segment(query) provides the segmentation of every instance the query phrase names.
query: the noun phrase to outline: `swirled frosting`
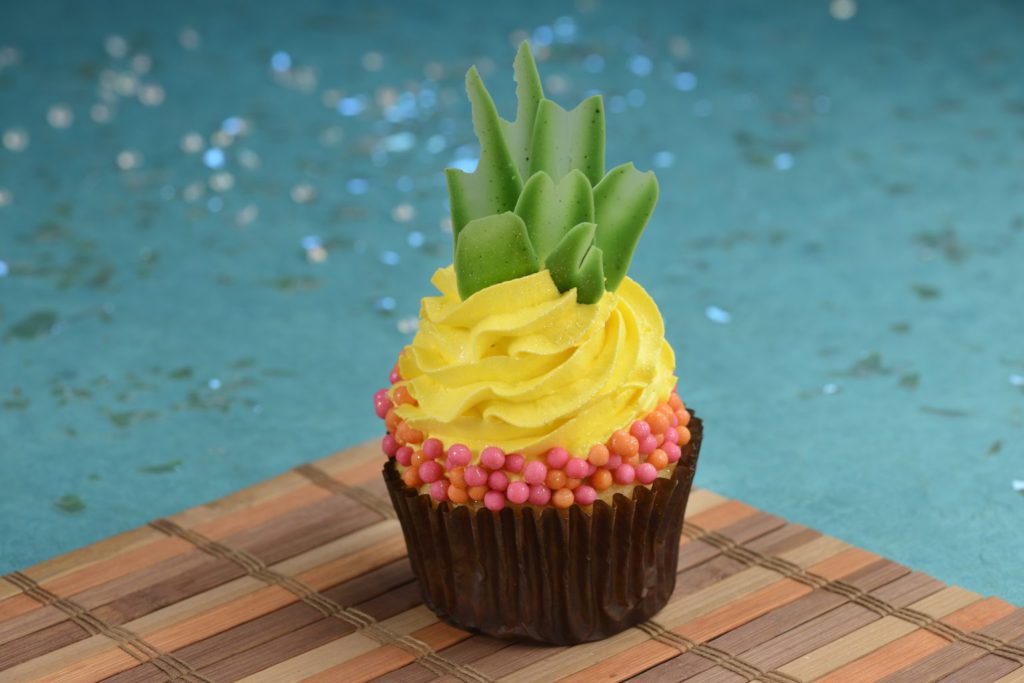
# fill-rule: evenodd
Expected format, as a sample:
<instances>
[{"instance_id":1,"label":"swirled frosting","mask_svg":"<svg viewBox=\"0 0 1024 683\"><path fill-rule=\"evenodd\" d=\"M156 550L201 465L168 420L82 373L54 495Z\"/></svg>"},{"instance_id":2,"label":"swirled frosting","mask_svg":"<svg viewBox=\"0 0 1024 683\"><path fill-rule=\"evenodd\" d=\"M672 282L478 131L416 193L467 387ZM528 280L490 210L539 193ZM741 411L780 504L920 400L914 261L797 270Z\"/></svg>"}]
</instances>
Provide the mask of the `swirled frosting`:
<instances>
[{"instance_id":1,"label":"swirled frosting","mask_svg":"<svg viewBox=\"0 0 1024 683\"><path fill-rule=\"evenodd\" d=\"M665 339L663 320L652 298L635 282L627 277L615 292L606 292L596 305L577 304L575 290L559 293L547 270L486 288L461 301L453 267L438 270L432 279L441 296L423 298L418 333L399 359L401 382L418 403L397 406L397 413L408 425L448 444L463 443L477 453L491 444L533 459L556 445L584 455L593 444L605 442L614 430L624 428L668 396L676 382L674 353Z\"/></svg>"}]
</instances>

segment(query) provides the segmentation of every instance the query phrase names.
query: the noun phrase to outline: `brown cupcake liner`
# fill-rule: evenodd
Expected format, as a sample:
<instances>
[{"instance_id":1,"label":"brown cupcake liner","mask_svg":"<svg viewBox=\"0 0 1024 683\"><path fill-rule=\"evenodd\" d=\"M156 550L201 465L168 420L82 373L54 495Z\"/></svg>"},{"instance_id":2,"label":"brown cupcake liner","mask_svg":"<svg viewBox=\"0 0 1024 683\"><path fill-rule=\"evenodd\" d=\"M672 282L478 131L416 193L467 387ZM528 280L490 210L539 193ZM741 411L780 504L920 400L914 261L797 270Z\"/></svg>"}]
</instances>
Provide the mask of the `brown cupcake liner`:
<instances>
[{"instance_id":1,"label":"brown cupcake liner","mask_svg":"<svg viewBox=\"0 0 1024 683\"><path fill-rule=\"evenodd\" d=\"M563 646L602 639L649 619L666 604L675 587L680 535L702 439L702 421L694 417L689 425L691 436L671 477L660 477L650 486L636 485L630 498L616 493L610 505L598 499L587 513L577 504L562 512L552 508L508 507L496 513L487 509L433 502L432 498L406 486L391 459L384 466L384 478L404 534L413 571L417 576L425 604L446 622L462 629L501 638L518 638Z\"/></svg>"}]
</instances>

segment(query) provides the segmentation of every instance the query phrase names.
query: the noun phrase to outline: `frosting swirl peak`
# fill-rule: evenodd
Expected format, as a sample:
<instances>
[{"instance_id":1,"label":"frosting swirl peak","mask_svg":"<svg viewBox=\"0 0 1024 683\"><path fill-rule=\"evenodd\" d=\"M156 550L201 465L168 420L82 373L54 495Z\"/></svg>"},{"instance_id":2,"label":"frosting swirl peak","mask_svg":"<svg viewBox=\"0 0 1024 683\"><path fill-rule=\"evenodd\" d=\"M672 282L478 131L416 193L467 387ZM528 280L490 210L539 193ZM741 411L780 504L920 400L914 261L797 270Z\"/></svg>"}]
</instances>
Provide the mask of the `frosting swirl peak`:
<instances>
[{"instance_id":1,"label":"frosting swirl peak","mask_svg":"<svg viewBox=\"0 0 1024 683\"><path fill-rule=\"evenodd\" d=\"M584 456L592 445L605 442L614 430L624 428L668 396L675 383L673 351L665 339L662 317L652 299L638 284L626 277L616 292L606 292L595 305L577 304L575 289L560 293L547 270L490 286L461 301L453 267L438 270L431 280L441 295L422 300L419 331L399 360L401 383L418 403L397 406L397 414L412 427L448 444L461 442L477 453L491 444L528 457L538 457L557 445Z\"/></svg>"}]
</instances>

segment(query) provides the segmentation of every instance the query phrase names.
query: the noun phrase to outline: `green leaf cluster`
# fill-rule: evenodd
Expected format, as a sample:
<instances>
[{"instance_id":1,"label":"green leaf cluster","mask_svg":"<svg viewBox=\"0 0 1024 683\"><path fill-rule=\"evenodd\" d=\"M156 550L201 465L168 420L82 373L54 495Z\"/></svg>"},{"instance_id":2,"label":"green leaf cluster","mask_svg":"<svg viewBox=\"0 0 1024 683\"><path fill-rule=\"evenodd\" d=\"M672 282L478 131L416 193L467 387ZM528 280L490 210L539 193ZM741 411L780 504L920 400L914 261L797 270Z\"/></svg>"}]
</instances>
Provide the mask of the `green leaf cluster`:
<instances>
[{"instance_id":1,"label":"green leaf cluster","mask_svg":"<svg viewBox=\"0 0 1024 683\"><path fill-rule=\"evenodd\" d=\"M482 148L477 168L471 174L454 168L446 170L455 245L454 262L460 296L464 299L483 288L547 268L560 291L577 290L577 302L596 303L606 290L614 291L625 276L640 236L658 200L658 184L653 172L640 173L630 162L605 172L605 127L603 102L600 96L589 97L569 112L545 97L533 57L526 42L520 46L514 64L518 108L513 123L501 118L475 67L466 74L466 89L472 108L473 126Z\"/></svg>"}]
</instances>

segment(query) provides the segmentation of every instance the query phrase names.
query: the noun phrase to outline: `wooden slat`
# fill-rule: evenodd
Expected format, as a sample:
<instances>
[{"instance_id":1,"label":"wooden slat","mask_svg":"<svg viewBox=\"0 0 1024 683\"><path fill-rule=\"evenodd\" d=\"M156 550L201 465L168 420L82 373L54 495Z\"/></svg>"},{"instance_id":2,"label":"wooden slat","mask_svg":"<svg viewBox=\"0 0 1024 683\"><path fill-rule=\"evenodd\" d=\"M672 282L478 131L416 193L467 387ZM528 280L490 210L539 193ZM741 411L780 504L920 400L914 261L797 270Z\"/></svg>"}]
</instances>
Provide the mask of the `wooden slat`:
<instances>
[{"instance_id":1,"label":"wooden slat","mask_svg":"<svg viewBox=\"0 0 1024 683\"><path fill-rule=\"evenodd\" d=\"M687 510L675 591L668 605L650 621L605 640L573 647L541 647L470 634L443 622L423 606L383 484L379 446L372 442L332 455L235 494L38 565L0 582L0 682L21 681L140 683L178 678L199 681L381 681L417 683L436 680L497 681L691 681L728 683L757 677L770 681L934 680L1024 683L1024 612L996 598L983 598L834 539L703 489L694 489Z\"/></svg>"}]
</instances>

